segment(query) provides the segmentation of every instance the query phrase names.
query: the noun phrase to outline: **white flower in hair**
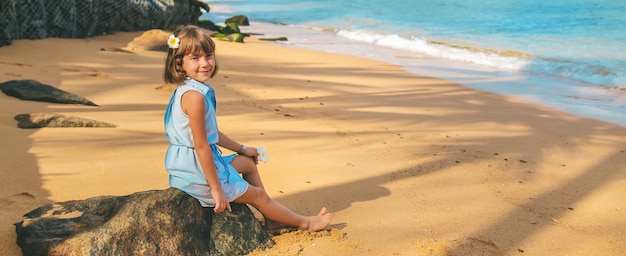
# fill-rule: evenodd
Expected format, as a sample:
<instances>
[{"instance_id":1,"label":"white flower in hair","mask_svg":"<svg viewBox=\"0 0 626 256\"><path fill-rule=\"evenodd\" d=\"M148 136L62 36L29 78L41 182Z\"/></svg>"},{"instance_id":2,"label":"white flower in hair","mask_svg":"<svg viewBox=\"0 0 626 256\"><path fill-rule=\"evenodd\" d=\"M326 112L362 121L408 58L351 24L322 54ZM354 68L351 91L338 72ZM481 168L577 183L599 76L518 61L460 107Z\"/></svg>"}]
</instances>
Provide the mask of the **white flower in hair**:
<instances>
[{"instance_id":1,"label":"white flower in hair","mask_svg":"<svg viewBox=\"0 0 626 256\"><path fill-rule=\"evenodd\" d=\"M179 48L180 43L180 39L173 35L173 34L171 35L170 35L167 41L169 48L175 49Z\"/></svg>"},{"instance_id":2,"label":"white flower in hair","mask_svg":"<svg viewBox=\"0 0 626 256\"><path fill-rule=\"evenodd\" d=\"M263 146L257 148L258 155L257 159L260 161L264 161L262 162L267 163L268 159L268 153L267 149Z\"/></svg>"}]
</instances>

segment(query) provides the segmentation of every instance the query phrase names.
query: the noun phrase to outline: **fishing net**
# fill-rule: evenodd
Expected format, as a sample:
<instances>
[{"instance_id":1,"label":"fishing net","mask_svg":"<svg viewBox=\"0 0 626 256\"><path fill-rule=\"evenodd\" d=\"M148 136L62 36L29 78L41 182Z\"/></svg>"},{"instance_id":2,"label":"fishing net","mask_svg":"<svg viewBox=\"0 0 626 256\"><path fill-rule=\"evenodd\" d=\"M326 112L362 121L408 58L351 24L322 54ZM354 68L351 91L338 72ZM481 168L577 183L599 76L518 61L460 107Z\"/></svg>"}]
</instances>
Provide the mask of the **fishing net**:
<instances>
[{"instance_id":1,"label":"fishing net","mask_svg":"<svg viewBox=\"0 0 626 256\"><path fill-rule=\"evenodd\" d=\"M207 11L209 6L197 0L0 0L0 46L8 44L13 40L22 39L38 39L50 37L69 38L84 38L121 31L135 31L166 27L177 24L195 24L202 13L201 8Z\"/></svg>"}]
</instances>

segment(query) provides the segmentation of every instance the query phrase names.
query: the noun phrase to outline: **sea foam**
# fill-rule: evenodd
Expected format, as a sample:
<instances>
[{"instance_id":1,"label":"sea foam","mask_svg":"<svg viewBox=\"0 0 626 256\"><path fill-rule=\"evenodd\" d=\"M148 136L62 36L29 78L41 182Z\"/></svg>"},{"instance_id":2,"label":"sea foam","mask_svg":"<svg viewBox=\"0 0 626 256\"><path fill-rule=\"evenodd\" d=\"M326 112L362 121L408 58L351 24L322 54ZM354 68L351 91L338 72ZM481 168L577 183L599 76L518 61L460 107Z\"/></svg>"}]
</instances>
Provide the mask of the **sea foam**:
<instances>
[{"instance_id":1,"label":"sea foam","mask_svg":"<svg viewBox=\"0 0 626 256\"><path fill-rule=\"evenodd\" d=\"M337 30L337 35L348 39L390 48L409 51L433 57L472 63L505 70L525 72L557 77L563 79L604 86L619 89L626 89L626 75L608 67L596 64L581 63L564 59L546 58L517 51L509 50L487 49L438 41L434 41L416 37L407 38L396 34L388 34L359 30Z\"/></svg>"}]
</instances>

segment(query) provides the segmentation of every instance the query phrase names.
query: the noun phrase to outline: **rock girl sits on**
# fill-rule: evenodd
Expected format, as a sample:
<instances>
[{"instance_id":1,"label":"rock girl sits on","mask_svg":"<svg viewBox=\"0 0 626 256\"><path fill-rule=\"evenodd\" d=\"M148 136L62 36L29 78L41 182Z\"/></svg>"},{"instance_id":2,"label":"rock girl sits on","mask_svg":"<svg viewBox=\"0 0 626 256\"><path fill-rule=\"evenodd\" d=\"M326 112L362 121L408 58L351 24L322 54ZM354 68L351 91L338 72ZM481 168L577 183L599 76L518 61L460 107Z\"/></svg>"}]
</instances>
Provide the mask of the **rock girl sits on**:
<instances>
[{"instance_id":1,"label":"rock girl sits on","mask_svg":"<svg viewBox=\"0 0 626 256\"><path fill-rule=\"evenodd\" d=\"M197 199L203 207L214 207L214 212L219 213L225 210L231 211L229 202L244 203L250 204L261 212L266 220L266 228L285 226L296 227L302 230L317 231L325 228L331 221L331 214L323 207L316 216L301 216L269 197L264 188L263 183L257 169L258 153L256 148L246 146L237 142L218 130L216 118L216 109L215 92L206 82L218 72L218 67L215 54L215 44L209 35L209 31L193 25L189 25L178 29L168 39L169 48L165 63L164 82L178 85L171 98L164 117L166 134L170 144L165 157L165 165L168 172L170 186L182 190ZM231 150L239 153L223 157L218 146Z\"/></svg>"}]
</instances>

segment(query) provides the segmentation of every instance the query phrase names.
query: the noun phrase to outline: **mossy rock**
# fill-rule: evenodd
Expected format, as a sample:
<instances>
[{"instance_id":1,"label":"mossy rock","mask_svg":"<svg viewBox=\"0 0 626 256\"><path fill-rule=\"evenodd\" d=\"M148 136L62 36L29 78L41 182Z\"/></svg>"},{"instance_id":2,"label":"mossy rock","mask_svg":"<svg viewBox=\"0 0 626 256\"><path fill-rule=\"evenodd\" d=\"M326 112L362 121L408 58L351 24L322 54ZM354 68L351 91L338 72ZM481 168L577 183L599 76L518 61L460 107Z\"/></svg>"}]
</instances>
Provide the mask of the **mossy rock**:
<instances>
[{"instance_id":1,"label":"mossy rock","mask_svg":"<svg viewBox=\"0 0 626 256\"><path fill-rule=\"evenodd\" d=\"M218 32L225 34L241 33L241 32L237 24L235 23L226 23L226 26L221 28Z\"/></svg>"},{"instance_id":2,"label":"mossy rock","mask_svg":"<svg viewBox=\"0 0 626 256\"><path fill-rule=\"evenodd\" d=\"M245 43L244 42L244 35L240 33L232 33L234 34L230 34L222 38L221 39L221 40L225 40L229 42Z\"/></svg>"},{"instance_id":3,"label":"mossy rock","mask_svg":"<svg viewBox=\"0 0 626 256\"><path fill-rule=\"evenodd\" d=\"M288 38L286 37L277 37L275 38L259 38L259 40L268 41L288 41Z\"/></svg>"},{"instance_id":4,"label":"mossy rock","mask_svg":"<svg viewBox=\"0 0 626 256\"><path fill-rule=\"evenodd\" d=\"M224 41L231 42L244 43L244 41L245 35L241 33L223 34L224 33L215 33L211 35L211 37Z\"/></svg>"},{"instance_id":5,"label":"mossy rock","mask_svg":"<svg viewBox=\"0 0 626 256\"><path fill-rule=\"evenodd\" d=\"M209 20L199 20L198 22L198 26L206 29L212 31L220 31L221 29L220 27L213 22Z\"/></svg>"},{"instance_id":6,"label":"mossy rock","mask_svg":"<svg viewBox=\"0 0 626 256\"><path fill-rule=\"evenodd\" d=\"M249 21L246 15L237 15L230 18L226 19L224 23L228 24L229 23L234 23L240 26L249 26Z\"/></svg>"}]
</instances>

